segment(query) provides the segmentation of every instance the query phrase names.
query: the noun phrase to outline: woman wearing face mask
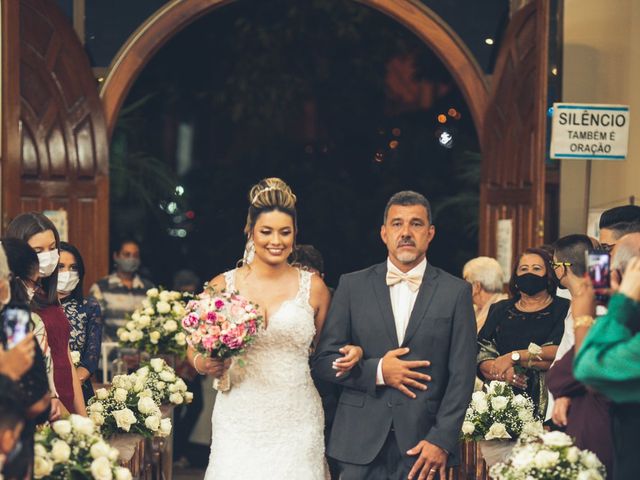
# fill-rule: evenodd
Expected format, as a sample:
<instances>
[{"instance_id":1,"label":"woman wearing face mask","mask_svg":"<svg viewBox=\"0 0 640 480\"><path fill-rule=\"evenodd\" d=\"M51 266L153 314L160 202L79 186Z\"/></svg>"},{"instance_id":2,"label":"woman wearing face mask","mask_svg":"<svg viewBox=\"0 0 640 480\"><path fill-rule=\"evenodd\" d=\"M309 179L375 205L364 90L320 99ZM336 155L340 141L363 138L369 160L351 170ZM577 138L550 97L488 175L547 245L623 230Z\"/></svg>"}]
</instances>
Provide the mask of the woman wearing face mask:
<instances>
[{"instance_id":1,"label":"woman wearing face mask","mask_svg":"<svg viewBox=\"0 0 640 480\"><path fill-rule=\"evenodd\" d=\"M32 319L37 321L31 325L33 335L37 340L34 351L33 363L17 382L20 388L22 401L26 414L26 421L20 437L20 451L5 464L4 475L6 479L20 478L31 478L30 471L33 461L33 448L34 434L36 425L46 422L50 417L51 390L53 383L53 376L48 377L47 373L46 362L51 362L50 357L43 355L42 345L48 353L46 333L41 319L32 313ZM11 291L9 306L28 306L30 299L27 292L28 286L38 282L38 272L39 264L35 251L24 241L13 238L2 239L2 247L6 254L9 267L13 275L10 281ZM5 331L1 328L0 333Z\"/></svg>"},{"instance_id":2,"label":"woman wearing face mask","mask_svg":"<svg viewBox=\"0 0 640 480\"><path fill-rule=\"evenodd\" d=\"M84 263L79 251L72 245L66 242L61 242L58 278L58 296L71 327L70 342L70 350L80 353L80 358L77 373L82 386L85 402L95 395L90 380L91 375L96 371L99 359L103 326L101 310L97 301L91 297L84 298L83 293Z\"/></svg>"},{"instance_id":3,"label":"woman wearing face mask","mask_svg":"<svg viewBox=\"0 0 640 480\"><path fill-rule=\"evenodd\" d=\"M53 373L56 392L65 410L71 413L75 413L86 416L86 409L81 387L76 370L73 365L69 346L70 324L59 303L57 290L58 274L59 248L60 241L58 233L54 225L45 215L35 212L18 215L7 227L7 236L24 240L37 252L39 264L40 285L33 284L26 287L33 289L34 294L32 304L34 311L42 318L46 331L53 364Z\"/></svg>"},{"instance_id":4,"label":"woman wearing face mask","mask_svg":"<svg viewBox=\"0 0 640 480\"><path fill-rule=\"evenodd\" d=\"M570 301L555 296L557 281L551 267L552 259L547 251L530 247L520 256L514 267L509 285L512 298L494 304L489 311L485 325L480 331L478 337L479 346L478 363L480 376L486 381L498 380L510 383L517 392L526 392L533 400L538 414L543 418L546 410L547 396L544 374L550 367L563 334L564 322L569 306ZM540 346L542 351L536 354L531 354L528 347L532 343ZM519 367L527 370L523 373L517 373Z\"/></svg>"}]
</instances>

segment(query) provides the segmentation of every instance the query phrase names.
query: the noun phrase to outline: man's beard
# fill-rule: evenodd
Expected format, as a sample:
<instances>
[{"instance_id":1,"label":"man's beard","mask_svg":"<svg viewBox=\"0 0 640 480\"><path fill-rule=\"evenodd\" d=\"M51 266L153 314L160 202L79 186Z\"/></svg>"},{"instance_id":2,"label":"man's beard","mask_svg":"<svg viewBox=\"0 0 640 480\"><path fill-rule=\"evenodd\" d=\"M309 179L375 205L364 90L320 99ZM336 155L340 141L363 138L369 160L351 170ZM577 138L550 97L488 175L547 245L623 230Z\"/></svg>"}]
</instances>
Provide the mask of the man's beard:
<instances>
[{"instance_id":1,"label":"man's beard","mask_svg":"<svg viewBox=\"0 0 640 480\"><path fill-rule=\"evenodd\" d=\"M401 252L396 255L396 256L399 261L404 264L407 264L412 263L417 259L419 255L418 253L408 252Z\"/></svg>"}]
</instances>

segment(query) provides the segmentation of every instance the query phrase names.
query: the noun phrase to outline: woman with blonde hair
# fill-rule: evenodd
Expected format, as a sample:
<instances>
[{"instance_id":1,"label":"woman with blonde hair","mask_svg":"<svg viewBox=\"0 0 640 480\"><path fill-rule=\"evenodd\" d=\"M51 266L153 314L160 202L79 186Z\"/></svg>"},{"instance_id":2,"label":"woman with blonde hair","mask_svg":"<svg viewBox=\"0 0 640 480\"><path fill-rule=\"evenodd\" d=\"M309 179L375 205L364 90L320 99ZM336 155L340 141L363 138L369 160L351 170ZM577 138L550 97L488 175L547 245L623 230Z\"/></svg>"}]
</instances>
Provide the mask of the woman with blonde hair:
<instances>
[{"instance_id":1,"label":"woman with blonde hair","mask_svg":"<svg viewBox=\"0 0 640 480\"><path fill-rule=\"evenodd\" d=\"M249 208L245 230L247 241L244 257L239 267L217 276L209 283L213 288L234 290L261 306L266 323L244 357L245 367L211 358L189 351L190 362L198 372L219 377L230 367L231 388L224 392L218 392L212 418L212 440L210 460L205 480L240 478L324 480L327 474L324 453L324 421L321 400L312 380L309 365L309 349L318 339L330 302L329 291L320 277L289 265L288 259L294 247L297 230L296 211L296 197L285 182L277 178L266 178L249 191ZM362 355L362 349L346 345L338 370L347 370L357 363Z\"/></svg>"}]
</instances>

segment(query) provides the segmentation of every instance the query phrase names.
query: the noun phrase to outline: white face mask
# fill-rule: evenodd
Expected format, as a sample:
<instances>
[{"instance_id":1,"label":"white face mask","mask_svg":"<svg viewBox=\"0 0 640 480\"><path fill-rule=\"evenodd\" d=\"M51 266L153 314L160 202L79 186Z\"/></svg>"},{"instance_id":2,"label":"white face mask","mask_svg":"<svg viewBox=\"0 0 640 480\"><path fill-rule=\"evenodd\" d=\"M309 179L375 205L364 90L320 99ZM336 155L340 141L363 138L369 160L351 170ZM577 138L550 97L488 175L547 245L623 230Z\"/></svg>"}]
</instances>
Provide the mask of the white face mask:
<instances>
[{"instance_id":1,"label":"white face mask","mask_svg":"<svg viewBox=\"0 0 640 480\"><path fill-rule=\"evenodd\" d=\"M59 261L59 254L57 249L46 252L42 252L38 253L39 267L39 273L41 277L49 277L53 273L57 266Z\"/></svg>"},{"instance_id":2,"label":"white face mask","mask_svg":"<svg viewBox=\"0 0 640 480\"><path fill-rule=\"evenodd\" d=\"M69 293L75 289L79 282L79 275L77 271L67 271L63 272L59 272L58 277L57 291L60 293Z\"/></svg>"}]
</instances>

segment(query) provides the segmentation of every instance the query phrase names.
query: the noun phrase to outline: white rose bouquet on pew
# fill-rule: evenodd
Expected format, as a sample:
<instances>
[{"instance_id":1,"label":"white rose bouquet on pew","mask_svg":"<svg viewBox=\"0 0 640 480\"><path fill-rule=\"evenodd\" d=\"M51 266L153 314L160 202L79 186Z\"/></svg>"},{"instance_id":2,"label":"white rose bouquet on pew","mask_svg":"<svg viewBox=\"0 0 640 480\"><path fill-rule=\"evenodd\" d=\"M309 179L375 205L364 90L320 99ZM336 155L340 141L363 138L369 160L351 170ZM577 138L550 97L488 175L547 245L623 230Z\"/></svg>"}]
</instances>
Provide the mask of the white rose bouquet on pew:
<instances>
[{"instance_id":1,"label":"white rose bouquet on pew","mask_svg":"<svg viewBox=\"0 0 640 480\"><path fill-rule=\"evenodd\" d=\"M125 327L118 328L117 335L121 346L147 352L151 355L166 354L176 354L183 357L186 351L186 336L181 326L181 321L186 313L185 308L186 303L193 296L181 292L152 288L146 292L146 297L142 306L134 311L129 317Z\"/></svg>"},{"instance_id":2,"label":"white rose bouquet on pew","mask_svg":"<svg viewBox=\"0 0 640 480\"><path fill-rule=\"evenodd\" d=\"M151 390L153 399L160 404L169 404L178 405L192 403L194 393L187 391L187 386L183 380L177 376L175 370L167 364L165 360L161 358L155 358L142 365L135 373L136 377L145 379L145 389Z\"/></svg>"},{"instance_id":3,"label":"white rose bouquet on pew","mask_svg":"<svg viewBox=\"0 0 640 480\"><path fill-rule=\"evenodd\" d=\"M555 431L542 433L534 437L523 438L512 451L506 462L494 465L490 470L490 477L496 480L546 479L561 480L604 480L606 475L605 468L595 454L586 450L581 450L575 446L572 438L564 433Z\"/></svg>"},{"instance_id":4,"label":"white rose bouquet on pew","mask_svg":"<svg viewBox=\"0 0 640 480\"><path fill-rule=\"evenodd\" d=\"M534 417L534 405L530 398L524 395L515 395L511 386L504 382L493 381L486 387L486 391L478 391L473 393L472 400L466 412L462 428L462 436L463 440L479 441L484 440L515 440L522 435L534 435L542 431L542 423Z\"/></svg>"},{"instance_id":5,"label":"white rose bouquet on pew","mask_svg":"<svg viewBox=\"0 0 640 480\"><path fill-rule=\"evenodd\" d=\"M43 427L35 434L34 461L34 478L47 480L64 479L76 479L80 480L89 479L101 480L106 478L118 480L131 480L132 476L128 469L117 465L119 452L107 444L91 419L73 414L67 419L59 420Z\"/></svg>"},{"instance_id":6,"label":"white rose bouquet on pew","mask_svg":"<svg viewBox=\"0 0 640 480\"><path fill-rule=\"evenodd\" d=\"M89 400L87 409L90 417L101 429L102 433L106 436L110 436L115 433L137 433L146 437L158 436L162 437L170 435L172 426L170 418L163 418L160 409L160 404L153 397L153 393L146 385L147 379L134 373L129 375L120 375L113 378L111 389L97 389L95 397Z\"/></svg>"}]
</instances>

